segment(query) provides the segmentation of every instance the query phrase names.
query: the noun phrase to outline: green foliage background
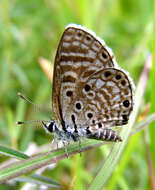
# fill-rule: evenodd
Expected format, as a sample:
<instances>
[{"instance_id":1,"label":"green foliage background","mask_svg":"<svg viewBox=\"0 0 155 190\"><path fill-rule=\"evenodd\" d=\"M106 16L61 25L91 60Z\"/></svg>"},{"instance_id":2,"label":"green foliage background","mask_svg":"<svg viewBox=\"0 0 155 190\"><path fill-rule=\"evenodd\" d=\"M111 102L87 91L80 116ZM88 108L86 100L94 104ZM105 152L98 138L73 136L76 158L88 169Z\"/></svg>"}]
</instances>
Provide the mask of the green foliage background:
<instances>
[{"instance_id":1,"label":"green foliage background","mask_svg":"<svg viewBox=\"0 0 155 190\"><path fill-rule=\"evenodd\" d=\"M61 0L57 1L51 0L16 0L12 1L6 0L2 0L0 4L0 144L25 152L31 142L35 142L39 148L46 144L50 144L52 137L45 133L42 128L36 128L30 125L20 127L15 125L15 121L19 120L42 119L48 118L45 114L41 113L36 114L31 106L21 100L17 96L17 92L23 92L26 96L31 98L34 102L47 107L51 107L51 84L37 62L40 57L48 59L53 63L58 43L65 26L70 23L74 23L83 25L94 31L99 36L105 40L108 46L112 48L118 62L120 66L129 72L136 84L145 62L146 57L155 49L152 37L153 33L153 0L92 0ZM121 189L126 190L131 189L135 190L142 189L150 189L148 166L146 153L145 138L147 133L150 140L150 146L149 150L152 154L153 163L155 163L155 142L153 142L155 131L152 124L149 135L147 131L138 133L129 139L129 142L117 167L113 174L107 183L105 189L110 190ZM81 158L78 154L70 159L66 159L58 163L54 169L44 172L45 175L59 181L65 189L84 189L88 183L92 180L105 157L109 151L109 145L83 153ZM153 65L151 75L141 107L142 112L148 102L151 106L151 110L153 113L155 103L153 90L151 84L153 85L155 70ZM0 189L12 189L12 185L2 184ZM25 183L16 183L15 189L20 189ZM8 157L0 156L0 163L6 161Z\"/></svg>"}]
</instances>

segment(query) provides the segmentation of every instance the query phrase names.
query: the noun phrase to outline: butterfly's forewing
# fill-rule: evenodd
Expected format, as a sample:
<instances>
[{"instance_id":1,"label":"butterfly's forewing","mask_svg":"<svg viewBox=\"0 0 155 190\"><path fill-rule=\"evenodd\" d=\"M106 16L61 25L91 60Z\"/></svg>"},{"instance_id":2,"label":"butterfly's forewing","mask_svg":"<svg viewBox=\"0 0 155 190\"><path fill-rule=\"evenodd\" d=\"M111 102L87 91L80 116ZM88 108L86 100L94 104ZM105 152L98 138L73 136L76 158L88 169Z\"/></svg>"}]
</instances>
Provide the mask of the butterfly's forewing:
<instances>
[{"instance_id":1,"label":"butterfly's forewing","mask_svg":"<svg viewBox=\"0 0 155 190\"><path fill-rule=\"evenodd\" d=\"M98 70L102 68L114 67L116 64L110 49L107 51L104 41L95 36L91 31L87 32L85 28L77 25L69 25L65 30L63 34L58 47L54 65L54 69L53 88L52 96L53 112L55 121L60 125L63 119L70 120L67 116L63 117L66 113L64 112L69 112L70 107L69 107L75 97L76 92L75 88L79 88L79 83L81 79L84 83L88 78L89 76Z\"/></svg>"}]
</instances>

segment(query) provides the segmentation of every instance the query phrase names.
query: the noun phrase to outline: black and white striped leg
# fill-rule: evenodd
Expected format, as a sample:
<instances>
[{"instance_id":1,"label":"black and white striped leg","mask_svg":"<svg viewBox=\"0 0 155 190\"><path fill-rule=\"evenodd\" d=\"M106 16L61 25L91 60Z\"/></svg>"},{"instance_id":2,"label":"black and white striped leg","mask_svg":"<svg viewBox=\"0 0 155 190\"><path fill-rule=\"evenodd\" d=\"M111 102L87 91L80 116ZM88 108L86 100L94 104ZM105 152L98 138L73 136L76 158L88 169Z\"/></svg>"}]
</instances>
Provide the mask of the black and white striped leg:
<instances>
[{"instance_id":1,"label":"black and white striped leg","mask_svg":"<svg viewBox=\"0 0 155 190\"><path fill-rule=\"evenodd\" d=\"M54 138L51 143L50 146L53 147L56 142L57 148L58 150L58 141L56 137L54 135Z\"/></svg>"}]
</instances>

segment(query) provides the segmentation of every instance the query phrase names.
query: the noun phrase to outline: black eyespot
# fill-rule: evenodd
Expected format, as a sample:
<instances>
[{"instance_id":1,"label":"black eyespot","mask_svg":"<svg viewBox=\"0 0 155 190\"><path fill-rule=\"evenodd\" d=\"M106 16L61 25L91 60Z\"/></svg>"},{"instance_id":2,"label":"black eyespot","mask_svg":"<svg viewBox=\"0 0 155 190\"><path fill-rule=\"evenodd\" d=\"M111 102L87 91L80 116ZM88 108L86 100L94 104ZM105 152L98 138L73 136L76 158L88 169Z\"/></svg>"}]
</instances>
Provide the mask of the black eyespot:
<instances>
[{"instance_id":1,"label":"black eyespot","mask_svg":"<svg viewBox=\"0 0 155 190\"><path fill-rule=\"evenodd\" d=\"M122 86L125 86L126 85L126 81L124 80L121 81Z\"/></svg>"},{"instance_id":2,"label":"black eyespot","mask_svg":"<svg viewBox=\"0 0 155 190\"><path fill-rule=\"evenodd\" d=\"M81 37L82 35L81 31L80 33L79 31L77 34L78 37Z\"/></svg>"},{"instance_id":3,"label":"black eyespot","mask_svg":"<svg viewBox=\"0 0 155 190\"><path fill-rule=\"evenodd\" d=\"M128 116L126 115L122 115L123 121L123 123L127 123L128 119Z\"/></svg>"},{"instance_id":4,"label":"black eyespot","mask_svg":"<svg viewBox=\"0 0 155 190\"><path fill-rule=\"evenodd\" d=\"M103 74L105 74L105 77L109 77L111 74L111 72L107 71Z\"/></svg>"},{"instance_id":5,"label":"black eyespot","mask_svg":"<svg viewBox=\"0 0 155 190\"><path fill-rule=\"evenodd\" d=\"M124 108L125 107L129 107L130 103L128 100L125 100L123 103Z\"/></svg>"},{"instance_id":6,"label":"black eyespot","mask_svg":"<svg viewBox=\"0 0 155 190\"><path fill-rule=\"evenodd\" d=\"M90 132L89 127L86 128L86 132L87 136L89 134L91 134L91 130Z\"/></svg>"},{"instance_id":7,"label":"black eyespot","mask_svg":"<svg viewBox=\"0 0 155 190\"><path fill-rule=\"evenodd\" d=\"M92 120L92 123L95 124L95 120Z\"/></svg>"},{"instance_id":8,"label":"black eyespot","mask_svg":"<svg viewBox=\"0 0 155 190\"><path fill-rule=\"evenodd\" d=\"M101 128L102 128L102 124L100 123L98 123L98 127Z\"/></svg>"},{"instance_id":9,"label":"black eyespot","mask_svg":"<svg viewBox=\"0 0 155 190\"><path fill-rule=\"evenodd\" d=\"M81 108L81 103L76 103L76 107L79 111Z\"/></svg>"},{"instance_id":10,"label":"black eyespot","mask_svg":"<svg viewBox=\"0 0 155 190\"><path fill-rule=\"evenodd\" d=\"M107 54L104 52L102 52L102 55L103 59L107 59Z\"/></svg>"},{"instance_id":11,"label":"black eyespot","mask_svg":"<svg viewBox=\"0 0 155 190\"><path fill-rule=\"evenodd\" d=\"M118 80L122 79L121 78L121 75L116 75L115 79L116 78Z\"/></svg>"},{"instance_id":12,"label":"black eyespot","mask_svg":"<svg viewBox=\"0 0 155 190\"><path fill-rule=\"evenodd\" d=\"M90 89L90 87L87 83L85 86L85 90L87 93Z\"/></svg>"},{"instance_id":13,"label":"black eyespot","mask_svg":"<svg viewBox=\"0 0 155 190\"><path fill-rule=\"evenodd\" d=\"M87 114L88 118L92 118L93 116L93 114L91 113L89 113Z\"/></svg>"},{"instance_id":14,"label":"black eyespot","mask_svg":"<svg viewBox=\"0 0 155 190\"><path fill-rule=\"evenodd\" d=\"M88 35L86 38L87 41L90 41L91 39Z\"/></svg>"},{"instance_id":15,"label":"black eyespot","mask_svg":"<svg viewBox=\"0 0 155 190\"><path fill-rule=\"evenodd\" d=\"M66 94L69 98L70 97L73 95L73 92L71 91L67 91Z\"/></svg>"}]
</instances>

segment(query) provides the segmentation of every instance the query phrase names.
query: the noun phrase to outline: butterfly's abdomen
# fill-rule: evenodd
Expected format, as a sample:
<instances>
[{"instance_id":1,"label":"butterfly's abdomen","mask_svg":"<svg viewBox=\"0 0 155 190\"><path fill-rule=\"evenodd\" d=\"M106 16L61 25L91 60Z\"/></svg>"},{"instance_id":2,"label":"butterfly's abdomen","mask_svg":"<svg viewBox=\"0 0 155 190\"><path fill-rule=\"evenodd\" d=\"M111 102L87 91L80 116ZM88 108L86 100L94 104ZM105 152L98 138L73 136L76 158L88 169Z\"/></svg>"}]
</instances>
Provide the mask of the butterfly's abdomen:
<instances>
[{"instance_id":1,"label":"butterfly's abdomen","mask_svg":"<svg viewBox=\"0 0 155 190\"><path fill-rule=\"evenodd\" d=\"M115 142L118 141L122 141L121 137L114 131L110 129L103 129L100 131L98 131L92 134L93 133L89 134L89 137L88 138L99 140L107 141L111 141Z\"/></svg>"}]
</instances>

